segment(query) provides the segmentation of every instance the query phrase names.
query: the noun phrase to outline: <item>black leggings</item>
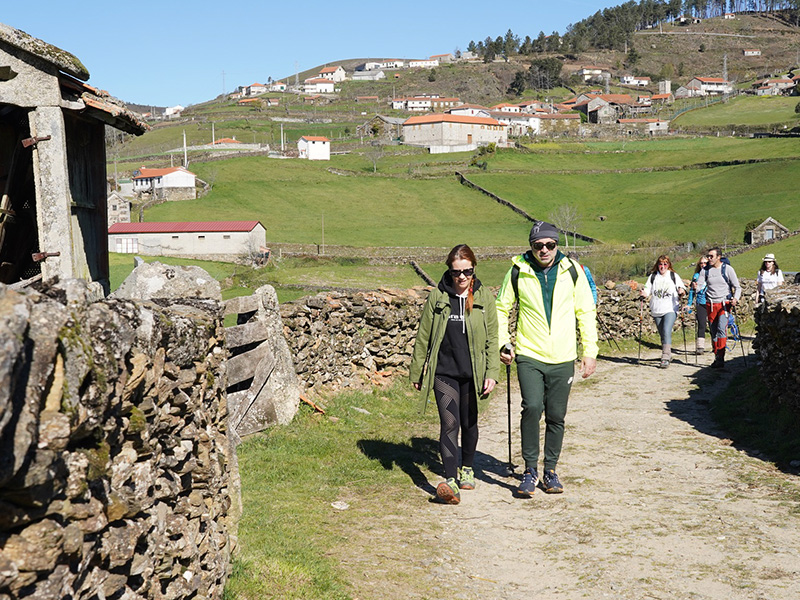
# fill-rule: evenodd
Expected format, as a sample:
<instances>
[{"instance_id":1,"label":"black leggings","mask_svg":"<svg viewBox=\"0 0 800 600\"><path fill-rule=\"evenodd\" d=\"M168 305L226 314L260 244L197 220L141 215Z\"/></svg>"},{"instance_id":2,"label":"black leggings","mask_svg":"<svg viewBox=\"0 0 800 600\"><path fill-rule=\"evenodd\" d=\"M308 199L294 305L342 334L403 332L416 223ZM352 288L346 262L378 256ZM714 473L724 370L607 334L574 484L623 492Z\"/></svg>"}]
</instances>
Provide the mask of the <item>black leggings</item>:
<instances>
[{"instance_id":1,"label":"black leggings","mask_svg":"<svg viewBox=\"0 0 800 600\"><path fill-rule=\"evenodd\" d=\"M706 305L704 304L696 303L697 336L699 338L704 338L706 333L708 321Z\"/></svg>"},{"instance_id":2,"label":"black leggings","mask_svg":"<svg viewBox=\"0 0 800 600\"><path fill-rule=\"evenodd\" d=\"M477 399L472 379L465 380L436 375L434 382L434 393L440 418L440 450L446 478L457 478L459 463L458 438L460 428L461 434L461 466L472 467L478 440L478 414Z\"/></svg>"}]
</instances>

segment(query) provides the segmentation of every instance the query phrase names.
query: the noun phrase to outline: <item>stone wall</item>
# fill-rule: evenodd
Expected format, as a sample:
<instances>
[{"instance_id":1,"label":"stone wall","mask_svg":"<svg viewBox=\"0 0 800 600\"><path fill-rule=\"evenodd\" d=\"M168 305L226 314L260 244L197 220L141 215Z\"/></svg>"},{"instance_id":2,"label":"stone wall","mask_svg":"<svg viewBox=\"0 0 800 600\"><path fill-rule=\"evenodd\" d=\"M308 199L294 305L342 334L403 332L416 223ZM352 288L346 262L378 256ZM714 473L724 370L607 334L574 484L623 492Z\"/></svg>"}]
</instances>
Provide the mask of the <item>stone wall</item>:
<instances>
[{"instance_id":1,"label":"stone wall","mask_svg":"<svg viewBox=\"0 0 800 600\"><path fill-rule=\"evenodd\" d=\"M757 330L757 336L753 346L759 358L759 365L762 381L767 382L771 400L775 405L775 413L784 408L790 411L800 419L800 285L787 284L773 290L768 290L765 295L765 302L757 308L755 315Z\"/></svg>"},{"instance_id":2,"label":"stone wall","mask_svg":"<svg viewBox=\"0 0 800 600\"><path fill-rule=\"evenodd\" d=\"M142 599L221 598L235 536L239 507L235 458L226 434L225 365L220 303L205 299L174 300L167 303L110 299L91 302L84 282L70 281L39 291L15 292L0 284L0 598Z\"/></svg>"},{"instance_id":3,"label":"stone wall","mask_svg":"<svg viewBox=\"0 0 800 600\"><path fill-rule=\"evenodd\" d=\"M409 364L420 313L428 294L428 288L418 287L408 290L382 290L371 292L336 292L322 293L280 305L285 332L299 377L308 390L319 392L387 381L392 374L405 375ZM616 284L613 289L599 289L598 330L601 342L612 336L617 339L638 337L640 325L640 308L639 293L634 284ZM738 311L740 319L752 318L755 284L751 281L743 281L742 302ZM655 324L645 303L641 324L645 334L656 332ZM694 337L694 319L690 317L686 319L687 339ZM680 318L675 325L676 332L681 329Z\"/></svg>"}]
</instances>

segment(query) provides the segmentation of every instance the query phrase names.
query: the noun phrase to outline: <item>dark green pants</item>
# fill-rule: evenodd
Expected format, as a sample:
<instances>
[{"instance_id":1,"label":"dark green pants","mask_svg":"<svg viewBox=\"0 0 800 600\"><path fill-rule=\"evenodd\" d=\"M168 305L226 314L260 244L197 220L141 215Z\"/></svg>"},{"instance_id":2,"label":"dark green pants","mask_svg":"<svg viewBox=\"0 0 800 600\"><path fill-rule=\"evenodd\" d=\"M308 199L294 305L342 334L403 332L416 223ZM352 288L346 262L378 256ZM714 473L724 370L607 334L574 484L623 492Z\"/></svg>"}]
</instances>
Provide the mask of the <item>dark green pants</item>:
<instances>
[{"instance_id":1,"label":"dark green pants","mask_svg":"<svg viewBox=\"0 0 800 600\"><path fill-rule=\"evenodd\" d=\"M561 451L564 433L564 425L569 395L574 375L574 361L556 364L547 364L525 356L517 355L516 359L518 376L522 398L521 426L522 454L526 467L538 468L541 415L545 414L544 470L555 470Z\"/></svg>"}]
</instances>

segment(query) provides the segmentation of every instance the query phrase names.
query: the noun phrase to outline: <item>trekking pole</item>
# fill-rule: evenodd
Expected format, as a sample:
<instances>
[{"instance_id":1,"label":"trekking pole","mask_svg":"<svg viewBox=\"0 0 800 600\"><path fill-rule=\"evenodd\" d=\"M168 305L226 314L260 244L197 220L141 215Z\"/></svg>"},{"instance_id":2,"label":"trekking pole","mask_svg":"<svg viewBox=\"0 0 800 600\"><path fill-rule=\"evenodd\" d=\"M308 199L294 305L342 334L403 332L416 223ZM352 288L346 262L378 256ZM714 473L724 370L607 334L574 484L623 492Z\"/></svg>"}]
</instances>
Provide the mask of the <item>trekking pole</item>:
<instances>
[{"instance_id":1,"label":"trekking pole","mask_svg":"<svg viewBox=\"0 0 800 600\"><path fill-rule=\"evenodd\" d=\"M747 368L747 364L745 348L744 349L745 341L741 331L741 326L739 325L738 312L735 305L732 308L732 310L737 322L737 328L738 334L740 339L745 368Z\"/></svg>"},{"instance_id":2,"label":"trekking pole","mask_svg":"<svg viewBox=\"0 0 800 600\"><path fill-rule=\"evenodd\" d=\"M643 304L644 298L640 296L640 317L638 341L638 352L637 365L640 365L641 359L642 332L643 316Z\"/></svg>"},{"instance_id":3,"label":"trekking pole","mask_svg":"<svg viewBox=\"0 0 800 600\"><path fill-rule=\"evenodd\" d=\"M506 364L507 386L507 420L508 442L508 452L507 475L508 476L514 475L515 466L512 461L512 450L511 427L511 368L510 364ZM510 342L503 347L504 354L510 355L511 347Z\"/></svg>"},{"instance_id":4,"label":"trekking pole","mask_svg":"<svg viewBox=\"0 0 800 600\"><path fill-rule=\"evenodd\" d=\"M697 315L697 309L695 309L695 336L696 344L699 337L699 325ZM699 363L698 362L698 353L699 348L697 347L696 346L695 357L695 361L696 367Z\"/></svg>"},{"instance_id":5,"label":"trekking pole","mask_svg":"<svg viewBox=\"0 0 800 600\"><path fill-rule=\"evenodd\" d=\"M682 305L682 299L679 303L679 307L681 311L681 322L683 335L684 347L684 356L687 356L688 352L687 347L686 337L685 324L685 312Z\"/></svg>"},{"instance_id":6,"label":"trekking pole","mask_svg":"<svg viewBox=\"0 0 800 600\"><path fill-rule=\"evenodd\" d=\"M599 314L597 314L597 321L600 323L601 327L608 337L607 341L611 347L612 340L620 353L621 349L618 343L614 337L610 329L601 318Z\"/></svg>"}]
</instances>

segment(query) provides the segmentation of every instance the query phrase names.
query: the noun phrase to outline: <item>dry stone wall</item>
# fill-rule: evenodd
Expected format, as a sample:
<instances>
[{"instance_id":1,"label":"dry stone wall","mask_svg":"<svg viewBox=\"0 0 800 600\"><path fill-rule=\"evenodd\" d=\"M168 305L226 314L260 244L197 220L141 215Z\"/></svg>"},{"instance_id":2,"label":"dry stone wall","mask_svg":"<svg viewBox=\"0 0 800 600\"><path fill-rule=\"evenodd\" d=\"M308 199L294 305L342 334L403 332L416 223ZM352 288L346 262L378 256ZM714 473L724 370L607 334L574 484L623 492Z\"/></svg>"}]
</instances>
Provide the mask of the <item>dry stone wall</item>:
<instances>
[{"instance_id":1,"label":"dry stone wall","mask_svg":"<svg viewBox=\"0 0 800 600\"><path fill-rule=\"evenodd\" d=\"M760 370L762 381L767 382L771 400L775 404L776 412L781 409L787 409L800 419L800 285L787 284L773 290L768 290L765 295L765 302L758 307L755 313L757 332L754 348L759 358Z\"/></svg>"},{"instance_id":2,"label":"dry stone wall","mask_svg":"<svg viewBox=\"0 0 800 600\"><path fill-rule=\"evenodd\" d=\"M281 305L281 316L297 373L305 387L310 391L321 392L387 381L390 376L407 374L419 319L429 288L419 287L408 290L389 290L321 293ZM598 313L599 317L598 331L601 340L638 337L640 324L640 308L639 293L634 284L616 284L613 289L599 289ZM742 303L739 309L740 318L752 318L754 287L753 282L743 281ZM645 303L641 328L645 334L656 332L655 324ZM694 330L694 322L690 316L685 326ZM675 327L680 328L680 319Z\"/></svg>"},{"instance_id":3,"label":"dry stone wall","mask_svg":"<svg viewBox=\"0 0 800 600\"><path fill-rule=\"evenodd\" d=\"M0 284L0 598L136 599L221 598L235 536L238 507L236 464L226 432L225 364L220 303L202 298L164 302L109 299L91 302L86 284L71 280L46 289L17 293Z\"/></svg>"}]
</instances>

